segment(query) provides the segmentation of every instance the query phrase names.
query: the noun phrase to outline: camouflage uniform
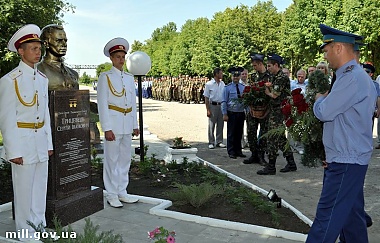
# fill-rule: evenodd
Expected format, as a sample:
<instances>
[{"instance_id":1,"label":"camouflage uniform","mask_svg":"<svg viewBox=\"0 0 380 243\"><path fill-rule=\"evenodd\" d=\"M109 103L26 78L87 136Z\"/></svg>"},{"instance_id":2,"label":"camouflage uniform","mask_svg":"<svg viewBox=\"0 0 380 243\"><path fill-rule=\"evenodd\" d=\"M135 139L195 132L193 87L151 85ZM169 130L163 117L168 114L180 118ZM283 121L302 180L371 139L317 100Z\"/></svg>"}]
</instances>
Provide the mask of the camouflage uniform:
<instances>
[{"instance_id":1,"label":"camouflage uniform","mask_svg":"<svg viewBox=\"0 0 380 243\"><path fill-rule=\"evenodd\" d=\"M284 126L283 121L283 115L281 111L281 103L290 93L290 82L289 77L284 74L281 69L279 72L271 78L272 86L272 93L279 96L276 98L271 100L271 108L270 112L268 116L268 130L279 128L280 126ZM257 173L262 175L275 174L276 172L276 168L275 166L279 148L283 153L283 155L286 159L288 163L285 168L281 169L281 172L295 171L297 169L291 149L286 147L287 139L285 133L280 135L270 138L267 143L267 149L269 161L268 165L264 169L257 172Z\"/></svg>"},{"instance_id":2,"label":"camouflage uniform","mask_svg":"<svg viewBox=\"0 0 380 243\"><path fill-rule=\"evenodd\" d=\"M243 161L245 164L256 163L263 165L267 164L266 163L264 156L266 148L266 138L260 138L260 136L267 132L268 116L267 116L262 119L256 118L251 116L248 112L246 116L247 126L247 135L249 146L252 156L248 159ZM270 72L266 71L263 73L256 72L252 77L252 81L255 82L264 81L268 82L271 77ZM257 133L259 124L260 126L260 130L258 135ZM259 134L259 138L258 137Z\"/></svg>"}]
</instances>

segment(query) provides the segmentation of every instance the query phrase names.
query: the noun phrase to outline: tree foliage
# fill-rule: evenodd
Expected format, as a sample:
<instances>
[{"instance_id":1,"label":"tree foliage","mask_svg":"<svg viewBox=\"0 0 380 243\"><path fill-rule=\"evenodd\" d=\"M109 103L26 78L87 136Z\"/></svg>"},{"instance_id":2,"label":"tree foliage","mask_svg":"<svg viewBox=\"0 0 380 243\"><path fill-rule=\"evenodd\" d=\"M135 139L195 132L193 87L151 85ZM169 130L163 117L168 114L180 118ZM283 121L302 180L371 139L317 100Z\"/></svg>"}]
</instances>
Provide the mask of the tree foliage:
<instances>
[{"instance_id":1,"label":"tree foliage","mask_svg":"<svg viewBox=\"0 0 380 243\"><path fill-rule=\"evenodd\" d=\"M156 76L188 74L194 76L198 75L211 76L212 70L216 67L221 67L225 72L230 66L237 65L251 69L249 54L255 52L267 54L271 52L276 52L285 58L287 66L294 75L298 69L317 64L323 57L319 47L322 42L322 36L319 29L319 24L324 23L333 27L365 36L365 42L369 44L362 50L362 61L372 61L376 66L380 66L380 10L380 1L374 0L293 0L292 4L283 12L278 11L271 1L259 1L253 6L240 5L234 8L227 8L222 12L215 13L212 19L200 18L193 20L187 20L178 32L176 26L173 22L155 30L150 39L143 43L139 42L133 45L132 49L145 51L152 58L152 69L148 75Z\"/></svg>"},{"instance_id":2,"label":"tree foliage","mask_svg":"<svg viewBox=\"0 0 380 243\"><path fill-rule=\"evenodd\" d=\"M99 77L100 73L110 70L112 67L112 63L107 62L102 64L101 64L97 66L96 71L96 76Z\"/></svg>"},{"instance_id":3,"label":"tree foliage","mask_svg":"<svg viewBox=\"0 0 380 243\"><path fill-rule=\"evenodd\" d=\"M41 28L51 23L60 24L63 22L62 18L66 12L75 10L73 6L65 0L36 0L32 1L28 0L0 0L0 29L1 33L0 38L0 75L2 76L16 66L18 61L17 55L14 53L10 53L7 49L7 43L12 36L18 29L24 25L33 23L37 25Z\"/></svg>"},{"instance_id":4,"label":"tree foliage","mask_svg":"<svg viewBox=\"0 0 380 243\"><path fill-rule=\"evenodd\" d=\"M90 84L92 81L90 76L85 72L84 72L82 76L79 78L79 82L83 84Z\"/></svg>"}]
</instances>

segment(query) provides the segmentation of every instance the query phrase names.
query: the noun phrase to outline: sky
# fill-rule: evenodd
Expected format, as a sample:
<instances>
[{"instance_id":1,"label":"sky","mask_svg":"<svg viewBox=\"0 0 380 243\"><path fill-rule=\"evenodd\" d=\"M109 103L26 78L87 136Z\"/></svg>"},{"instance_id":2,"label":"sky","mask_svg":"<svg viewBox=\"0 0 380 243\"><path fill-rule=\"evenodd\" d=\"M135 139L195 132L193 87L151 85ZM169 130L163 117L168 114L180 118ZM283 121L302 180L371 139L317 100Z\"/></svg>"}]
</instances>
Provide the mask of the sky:
<instances>
[{"instance_id":1,"label":"sky","mask_svg":"<svg viewBox=\"0 0 380 243\"><path fill-rule=\"evenodd\" d=\"M190 19L194 20L200 17L205 17L211 20L216 12L222 12L228 7L233 8L242 4L248 6L252 6L256 4L258 0L146 0L93 0L89 1L83 0L69 0L67 1L76 7L73 13L65 13L63 19L65 23L63 24L68 40L68 49L65 58L65 62L72 65L79 64L98 65L110 61L103 53L103 49L107 42L116 37L122 37L126 39L131 46L135 39L143 43L150 38L154 30L162 27L170 22L174 22L177 27L177 31L180 31L181 27L186 21ZM272 0L274 5L278 11L284 11L292 2L292 0ZM95 70L80 70L80 76L85 72L94 77L95 75Z\"/></svg>"}]
</instances>

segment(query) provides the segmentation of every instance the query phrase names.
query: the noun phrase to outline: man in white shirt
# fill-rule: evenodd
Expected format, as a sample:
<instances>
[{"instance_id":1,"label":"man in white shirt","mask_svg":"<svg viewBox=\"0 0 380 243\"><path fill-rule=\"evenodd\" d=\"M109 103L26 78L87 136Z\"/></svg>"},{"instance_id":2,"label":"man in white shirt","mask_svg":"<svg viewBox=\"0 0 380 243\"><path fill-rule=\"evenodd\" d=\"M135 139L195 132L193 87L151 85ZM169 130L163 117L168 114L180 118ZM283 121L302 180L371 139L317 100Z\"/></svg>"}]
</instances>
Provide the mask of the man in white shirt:
<instances>
[{"instance_id":1,"label":"man in white shirt","mask_svg":"<svg viewBox=\"0 0 380 243\"><path fill-rule=\"evenodd\" d=\"M298 89L296 88L301 88L302 90L301 94L305 95L307 84L305 81L306 79L306 71L302 69L301 69L297 71L297 80L294 81L296 82L291 82L291 90Z\"/></svg>"},{"instance_id":2,"label":"man in white shirt","mask_svg":"<svg viewBox=\"0 0 380 243\"><path fill-rule=\"evenodd\" d=\"M221 108L221 104L223 97L223 93L225 84L222 80L223 76L223 72L221 68L215 68L213 72L214 78L207 82L205 86L205 89L203 94L205 98L205 102L207 113L207 117L209 118L208 127L208 145L209 149L214 149L212 148L219 147L224 148L227 146L223 144L223 132L224 124L222 112ZM216 126L216 137L214 134Z\"/></svg>"},{"instance_id":3,"label":"man in white shirt","mask_svg":"<svg viewBox=\"0 0 380 243\"><path fill-rule=\"evenodd\" d=\"M291 91L293 91L295 89L300 88L302 89L301 94L303 94L305 96L306 89L307 87L307 83L305 82L306 78L306 71L302 69L301 69L297 71L297 80L291 82ZM293 149L297 150L298 153L302 155L303 153L304 155L304 147L302 143L298 141L294 141L291 137L290 139L290 143Z\"/></svg>"}]
</instances>

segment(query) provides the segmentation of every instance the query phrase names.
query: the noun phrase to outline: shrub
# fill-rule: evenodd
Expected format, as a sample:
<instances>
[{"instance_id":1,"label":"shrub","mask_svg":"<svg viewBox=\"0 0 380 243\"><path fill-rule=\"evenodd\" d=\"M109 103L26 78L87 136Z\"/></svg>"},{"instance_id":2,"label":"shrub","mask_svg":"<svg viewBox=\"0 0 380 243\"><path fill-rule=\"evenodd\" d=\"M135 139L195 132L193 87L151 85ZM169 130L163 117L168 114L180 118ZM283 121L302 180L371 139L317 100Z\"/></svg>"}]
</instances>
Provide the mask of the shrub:
<instances>
[{"instance_id":1,"label":"shrub","mask_svg":"<svg viewBox=\"0 0 380 243\"><path fill-rule=\"evenodd\" d=\"M224 190L221 185L213 185L209 182L205 182L198 185L193 184L189 185L175 184L175 185L179 190L178 192L168 195L167 196L180 205L189 204L196 208L200 207L217 195L223 194Z\"/></svg>"}]
</instances>

